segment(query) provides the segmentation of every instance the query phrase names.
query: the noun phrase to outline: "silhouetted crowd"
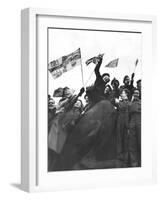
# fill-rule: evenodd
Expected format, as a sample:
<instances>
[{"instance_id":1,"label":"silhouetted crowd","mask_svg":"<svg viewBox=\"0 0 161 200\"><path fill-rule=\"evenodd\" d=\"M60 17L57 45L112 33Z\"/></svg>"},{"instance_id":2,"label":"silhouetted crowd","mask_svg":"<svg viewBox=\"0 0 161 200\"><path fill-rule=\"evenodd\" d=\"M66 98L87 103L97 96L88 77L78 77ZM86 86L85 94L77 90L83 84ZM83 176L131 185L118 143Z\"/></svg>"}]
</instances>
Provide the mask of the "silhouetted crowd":
<instances>
[{"instance_id":1,"label":"silhouetted crowd","mask_svg":"<svg viewBox=\"0 0 161 200\"><path fill-rule=\"evenodd\" d=\"M114 110L117 114L117 121L115 125L117 132L117 159L119 159L126 163L130 161L128 166L135 167L141 166L141 80L136 80L136 87L134 87L134 82L135 76L134 72L130 77L126 75L123 79L123 85L120 85L120 82L115 78L110 81L110 74L106 73L102 75L100 73L100 69L102 62L102 56L99 56L96 64L95 71L96 79L93 85L89 86L85 88L81 88L79 94L75 95L72 89L67 87L63 88L62 96L56 106L54 99L48 94L48 131L51 127L53 118L60 113L64 113L70 111L72 112L72 116L68 122L65 126L68 131L71 132L74 126L78 123L80 118L82 117L100 101L108 100L112 105ZM80 98L84 94L85 104L84 106Z\"/></svg>"}]
</instances>

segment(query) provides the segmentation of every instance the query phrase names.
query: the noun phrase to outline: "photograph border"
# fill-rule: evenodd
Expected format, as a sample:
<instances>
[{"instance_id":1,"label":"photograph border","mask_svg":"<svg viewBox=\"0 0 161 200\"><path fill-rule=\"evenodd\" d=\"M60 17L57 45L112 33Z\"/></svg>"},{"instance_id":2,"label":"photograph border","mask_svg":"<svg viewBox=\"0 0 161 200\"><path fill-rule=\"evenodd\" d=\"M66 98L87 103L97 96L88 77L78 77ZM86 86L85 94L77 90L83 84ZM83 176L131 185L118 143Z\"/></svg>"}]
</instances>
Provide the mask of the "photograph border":
<instances>
[{"instance_id":1,"label":"photograph border","mask_svg":"<svg viewBox=\"0 0 161 200\"><path fill-rule=\"evenodd\" d=\"M21 15L21 188L26 191L30 192L37 191L51 191L55 188L39 188L38 175L39 174L38 167L38 156L37 156L39 148L38 145L37 140L39 136L37 131L39 127L37 125L38 116L37 101L37 89L38 79L37 74L38 66L36 61L37 59L37 34L37 28L36 17L39 15L51 16L68 17L74 17L78 18L108 20L128 21L147 22L152 23L152 51L153 67L156 66L156 16L138 15L133 15L113 14L100 12L94 12L70 10L56 10L48 9L29 8L22 10ZM153 168L151 184L156 182L156 151L155 138L156 133L153 133Z\"/></svg>"}]
</instances>

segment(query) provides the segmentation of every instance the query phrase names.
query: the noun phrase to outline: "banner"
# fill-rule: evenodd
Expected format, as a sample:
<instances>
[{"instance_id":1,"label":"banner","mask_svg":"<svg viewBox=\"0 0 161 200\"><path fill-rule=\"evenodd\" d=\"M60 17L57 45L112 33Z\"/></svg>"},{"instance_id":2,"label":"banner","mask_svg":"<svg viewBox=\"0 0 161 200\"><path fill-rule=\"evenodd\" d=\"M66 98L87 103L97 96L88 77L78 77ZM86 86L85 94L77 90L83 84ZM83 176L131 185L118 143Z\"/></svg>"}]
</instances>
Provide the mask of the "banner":
<instances>
[{"instance_id":1,"label":"banner","mask_svg":"<svg viewBox=\"0 0 161 200\"><path fill-rule=\"evenodd\" d=\"M96 64L97 60L97 57L93 57L89 59L85 62L87 66L88 65L91 63L92 63Z\"/></svg>"},{"instance_id":2,"label":"banner","mask_svg":"<svg viewBox=\"0 0 161 200\"><path fill-rule=\"evenodd\" d=\"M117 67L119 59L114 59L116 60L113 60L106 65L104 66L109 68L113 68Z\"/></svg>"},{"instance_id":3,"label":"banner","mask_svg":"<svg viewBox=\"0 0 161 200\"><path fill-rule=\"evenodd\" d=\"M81 65L81 57L80 48L70 54L66 55L67 56L62 56L62 57L49 63L48 68L48 69L52 75L54 79L58 78L59 77L64 73L67 72L72 69L78 65Z\"/></svg>"},{"instance_id":4,"label":"banner","mask_svg":"<svg viewBox=\"0 0 161 200\"><path fill-rule=\"evenodd\" d=\"M96 64L98 60L99 57L103 57L104 55L105 54L100 54L96 57L93 57L89 59L85 62L87 66L88 65L91 63L92 63Z\"/></svg>"}]
</instances>

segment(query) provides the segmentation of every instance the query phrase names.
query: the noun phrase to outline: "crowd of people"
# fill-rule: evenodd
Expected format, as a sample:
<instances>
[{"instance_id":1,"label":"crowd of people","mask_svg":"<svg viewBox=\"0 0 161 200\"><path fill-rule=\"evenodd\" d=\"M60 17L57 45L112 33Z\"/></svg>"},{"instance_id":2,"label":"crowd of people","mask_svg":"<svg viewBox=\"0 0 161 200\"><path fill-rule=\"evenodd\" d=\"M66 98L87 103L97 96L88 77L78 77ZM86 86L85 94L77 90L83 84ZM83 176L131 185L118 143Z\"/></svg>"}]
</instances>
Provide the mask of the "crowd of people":
<instances>
[{"instance_id":1,"label":"crowd of people","mask_svg":"<svg viewBox=\"0 0 161 200\"><path fill-rule=\"evenodd\" d=\"M136 80L136 87L134 87L135 74L133 73L130 78L127 74L123 79L123 85L120 85L120 82L115 78L110 81L110 74L106 73L102 75L100 73L100 69L102 62L103 57L100 55L97 59L95 70L96 79L93 85L89 86L85 88L81 88L79 94L75 95L72 89L68 87L63 88L63 93L61 98L57 104L55 104L54 98L48 95L48 130L50 130L53 118L60 113L64 113L70 111L73 113L68 121L68 123L64 124L65 128L70 132L84 115L100 101L106 100L110 102L117 116L117 119L115 125L117 134L116 141L117 155L117 159L121 160L125 163L129 163L125 166L137 167L141 166L141 80ZM80 97L84 95L85 105L82 102Z\"/></svg>"}]
</instances>

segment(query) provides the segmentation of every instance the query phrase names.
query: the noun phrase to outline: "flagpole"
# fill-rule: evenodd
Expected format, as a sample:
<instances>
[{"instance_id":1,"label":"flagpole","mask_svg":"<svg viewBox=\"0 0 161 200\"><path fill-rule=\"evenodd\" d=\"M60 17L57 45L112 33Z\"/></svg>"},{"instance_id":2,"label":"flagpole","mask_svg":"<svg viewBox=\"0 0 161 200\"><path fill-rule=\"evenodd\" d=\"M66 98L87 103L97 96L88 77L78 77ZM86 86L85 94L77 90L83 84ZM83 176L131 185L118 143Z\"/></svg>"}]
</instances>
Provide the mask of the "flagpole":
<instances>
[{"instance_id":1,"label":"flagpole","mask_svg":"<svg viewBox=\"0 0 161 200\"><path fill-rule=\"evenodd\" d=\"M138 65L139 60L137 59L135 63L134 73L135 73L137 65Z\"/></svg>"},{"instance_id":2,"label":"flagpole","mask_svg":"<svg viewBox=\"0 0 161 200\"><path fill-rule=\"evenodd\" d=\"M94 73L94 70L93 70L86 82L85 85L86 86L88 82L89 82L92 77Z\"/></svg>"},{"instance_id":3,"label":"flagpole","mask_svg":"<svg viewBox=\"0 0 161 200\"><path fill-rule=\"evenodd\" d=\"M94 73L95 69L94 69L87 80L85 84L86 87L87 84L91 79ZM96 58L98 57L94 57L88 60L88 61L92 59ZM98 54L103 56L105 54ZM88 65L87 62L86 65ZM90 64L90 63L89 62L89 64Z\"/></svg>"},{"instance_id":4,"label":"flagpole","mask_svg":"<svg viewBox=\"0 0 161 200\"><path fill-rule=\"evenodd\" d=\"M82 59L82 55L81 58L81 70L82 82L84 89L85 89L84 77L83 70ZM81 51L79 47L80 53L81 56Z\"/></svg>"}]
</instances>

